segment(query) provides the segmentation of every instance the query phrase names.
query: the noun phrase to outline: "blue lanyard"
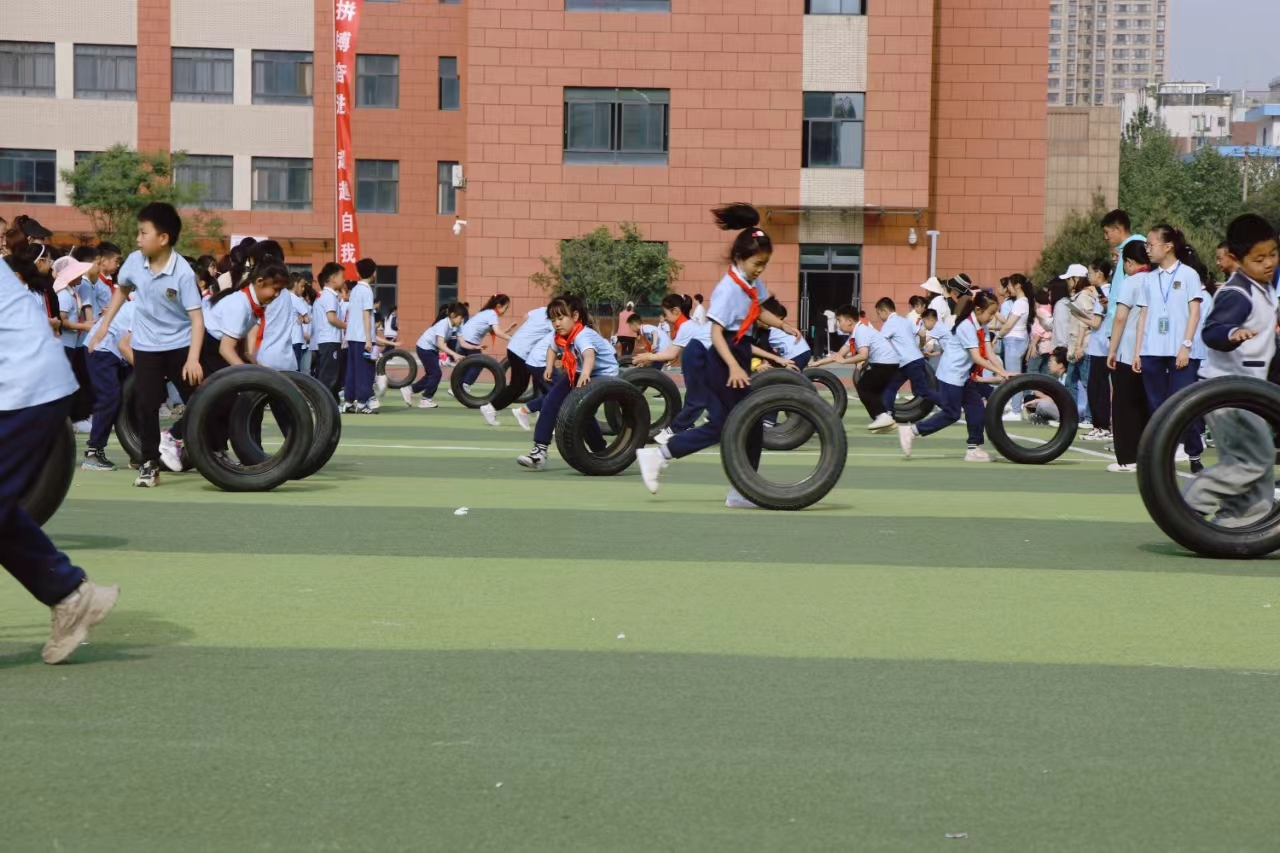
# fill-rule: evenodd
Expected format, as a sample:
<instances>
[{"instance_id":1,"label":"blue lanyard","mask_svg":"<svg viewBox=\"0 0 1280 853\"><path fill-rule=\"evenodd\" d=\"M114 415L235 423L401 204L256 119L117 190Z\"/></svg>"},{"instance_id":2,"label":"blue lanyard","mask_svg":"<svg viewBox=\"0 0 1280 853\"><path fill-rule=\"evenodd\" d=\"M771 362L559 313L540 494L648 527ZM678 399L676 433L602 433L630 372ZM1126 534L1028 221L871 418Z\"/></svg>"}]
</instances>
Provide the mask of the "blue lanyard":
<instances>
[{"instance_id":1,"label":"blue lanyard","mask_svg":"<svg viewBox=\"0 0 1280 853\"><path fill-rule=\"evenodd\" d=\"M1181 262L1178 262L1170 273L1171 276L1168 290L1166 290L1163 281L1164 270L1157 271L1158 285L1161 291L1163 302L1167 307L1172 290L1172 286L1176 278L1176 274L1181 266Z\"/></svg>"}]
</instances>

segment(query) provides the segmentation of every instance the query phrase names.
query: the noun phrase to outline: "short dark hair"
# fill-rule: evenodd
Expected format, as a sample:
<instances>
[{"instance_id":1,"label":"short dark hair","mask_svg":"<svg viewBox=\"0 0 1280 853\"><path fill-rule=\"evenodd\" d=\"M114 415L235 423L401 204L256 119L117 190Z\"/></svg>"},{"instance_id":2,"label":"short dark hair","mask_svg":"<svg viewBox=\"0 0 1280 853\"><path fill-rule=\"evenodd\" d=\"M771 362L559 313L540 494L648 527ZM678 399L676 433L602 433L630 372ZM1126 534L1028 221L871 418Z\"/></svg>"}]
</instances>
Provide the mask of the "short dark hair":
<instances>
[{"instance_id":1,"label":"short dark hair","mask_svg":"<svg viewBox=\"0 0 1280 853\"><path fill-rule=\"evenodd\" d=\"M370 279L375 275L378 267L375 261L370 258L364 258L357 261L356 266L358 274L361 279Z\"/></svg>"},{"instance_id":2,"label":"short dark hair","mask_svg":"<svg viewBox=\"0 0 1280 853\"><path fill-rule=\"evenodd\" d=\"M79 262L91 263L99 257L99 252L98 248L89 246L77 246L71 250L71 257L75 260Z\"/></svg>"},{"instance_id":3,"label":"short dark hair","mask_svg":"<svg viewBox=\"0 0 1280 853\"><path fill-rule=\"evenodd\" d=\"M319 275L319 282L324 285L335 275L344 275L344 269L342 265L335 262L328 262L322 268Z\"/></svg>"},{"instance_id":4,"label":"short dark hair","mask_svg":"<svg viewBox=\"0 0 1280 853\"><path fill-rule=\"evenodd\" d=\"M851 304L845 304L836 309L835 314L838 317L844 317L856 320L860 318L861 313L858 308Z\"/></svg>"},{"instance_id":5,"label":"short dark hair","mask_svg":"<svg viewBox=\"0 0 1280 853\"><path fill-rule=\"evenodd\" d=\"M768 311L781 319L786 319L788 312L784 305L777 300L776 297L770 296L766 301L760 304L761 309Z\"/></svg>"},{"instance_id":6,"label":"short dark hair","mask_svg":"<svg viewBox=\"0 0 1280 853\"><path fill-rule=\"evenodd\" d=\"M1247 214L1234 219L1228 227L1226 239L1227 249L1234 258L1241 260L1248 256L1255 246L1270 241L1277 241L1277 230L1262 216L1255 214Z\"/></svg>"},{"instance_id":7,"label":"short dark hair","mask_svg":"<svg viewBox=\"0 0 1280 853\"><path fill-rule=\"evenodd\" d=\"M182 228L182 220L173 205L163 202L151 202L144 206L138 213L136 218L139 223L146 222L150 223L158 233L167 235L169 248L175 248L180 236Z\"/></svg>"},{"instance_id":8,"label":"short dark hair","mask_svg":"<svg viewBox=\"0 0 1280 853\"><path fill-rule=\"evenodd\" d=\"M892 312L896 312L896 306L892 299L888 297L883 297L875 305L876 310L886 310Z\"/></svg>"},{"instance_id":9,"label":"short dark hair","mask_svg":"<svg viewBox=\"0 0 1280 853\"><path fill-rule=\"evenodd\" d=\"M937 310L930 308L924 311L921 316L922 320L932 319L936 321L938 318Z\"/></svg>"},{"instance_id":10,"label":"short dark hair","mask_svg":"<svg viewBox=\"0 0 1280 853\"><path fill-rule=\"evenodd\" d=\"M1123 228L1126 232L1132 232L1130 216L1123 209L1116 209L1107 213L1101 220L1100 225L1103 228L1119 226Z\"/></svg>"},{"instance_id":11,"label":"short dark hair","mask_svg":"<svg viewBox=\"0 0 1280 853\"><path fill-rule=\"evenodd\" d=\"M1114 264L1108 259L1100 258L1093 261L1090 265L1093 269L1101 273L1104 278L1110 279L1114 271Z\"/></svg>"},{"instance_id":12,"label":"short dark hair","mask_svg":"<svg viewBox=\"0 0 1280 853\"><path fill-rule=\"evenodd\" d=\"M115 243L104 241L98 244L97 248L99 257L106 258L114 256L123 255L121 250Z\"/></svg>"},{"instance_id":13,"label":"short dark hair","mask_svg":"<svg viewBox=\"0 0 1280 853\"><path fill-rule=\"evenodd\" d=\"M627 320L628 325L636 325L638 326L643 324L643 318L637 313L632 313Z\"/></svg>"}]
</instances>

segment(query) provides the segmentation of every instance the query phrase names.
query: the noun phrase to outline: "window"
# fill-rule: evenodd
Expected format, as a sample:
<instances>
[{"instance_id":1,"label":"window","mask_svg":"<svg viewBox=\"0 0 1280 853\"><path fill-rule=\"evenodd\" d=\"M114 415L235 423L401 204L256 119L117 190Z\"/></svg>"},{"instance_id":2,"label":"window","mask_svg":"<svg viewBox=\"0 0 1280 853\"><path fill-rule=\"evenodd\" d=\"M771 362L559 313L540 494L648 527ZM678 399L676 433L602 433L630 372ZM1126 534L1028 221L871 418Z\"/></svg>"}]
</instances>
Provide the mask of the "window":
<instances>
[{"instance_id":1,"label":"window","mask_svg":"<svg viewBox=\"0 0 1280 853\"><path fill-rule=\"evenodd\" d=\"M458 298L458 268L450 267L437 267L436 299L437 313L443 305L456 302Z\"/></svg>"},{"instance_id":2,"label":"window","mask_svg":"<svg viewBox=\"0 0 1280 853\"><path fill-rule=\"evenodd\" d=\"M614 11L637 12L670 12L670 0L565 0L565 10L570 11Z\"/></svg>"},{"instance_id":3,"label":"window","mask_svg":"<svg viewBox=\"0 0 1280 853\"><path fill-rule=\"evenodd\" d=\"M804 97L804 114L802 166L808 168L822 167L861 168L863 164L863 149L865 106L865 95L861 93L819 93L805 92Z\"/></svg>"},{"instance_id":4,"label":"window","mask_svg":"<svg viewBox=\"0 0 1280 853\"><path fill-rule=\"evenodd\" d=\"M438 162L438 214L445 215L452 215L457 213L456 194L456 189L453 185L452 176L454 167L460 164L453 162Z\"/></svg>"},{"instance_id":5,"label":"window","mask_svg":"<svg viewBox=\"0 0 1280 853\"><path fill-rule=\"evenodd\" d=\"M379 315L379 320L385 320L386 316L397 306L398 274L398 267L379 265L376 272L373 288L374 299L381 303Z\"/></svg>"},{"instance_id":6,"label":"window","mask_svg":"<svg viewBox=\"0 0 1280 853\"><path fill-rule=\"evenodd\" d=\"M198 205L203 208L219 208L228 209L232 208L233 160L232 156L185 155L175 169L175 179L178 186L187 189L198 188L200 195Z\"/></svg>"},{"instance_id":7,"label":"window","mask_svg":"<svg viewBox=\"0 0 1280 853\"><path fill-rule=\"evenodd\" d=\"M384 160L356 160L356 212L393 214L398 212L398 191L399 165L398 161Z\"/></svg>"},{"instance_id":8,"label":"window","mask_svg":"<svg viewBox=\"0 0 1280 853\"><path fill-rule=\"evenodd\" d=\"M136 47L112 45L78 45L74 45L74 94L75 98L136 100Z\"/></svg>"},{"instance_id":9,"label":"window","mask_svg":"<svg viewBox=\"0 0 1280 853\"><path fill-rule=\"evenodd\" d=\"M313 69L311 52L254 51L253 53L253 80L252 103L257 104L283 104L308 105L312 103Z\"/></svg>"},{"instance_id":10,"label":"window","mask_svg":"<svg viewBox=\"0 0 1280 853\"><path fill-rule=\"evenodd\" d=\"M252 210L310 210L312 205L312 163L311 159L253 157L252 162Z\"/></svg>"},{"instance_id":11,"label":"window","mask_svg":"<svg viewBox=\"0 0 1280 853\"><path fill-rule=\"evenodd\" d=\"M308 277L314 279L313 265L309 264L286 264L287 268L290 274L300 274Z\"/></svg>"},{"instance_id":12,"label":"window","mask_svg":"<svg viewBox=\"0 0 1280 853\"><path fill-rule=\"evenodd\" d=\"M52 204L56 203L57 181L56 151L49 150L0 149L0 201L36 204Z\"/></svg>"},{"instance_id":13,"label":"window","mask_svg":"<svg viewBox=\"0 0 1280 853\"><path fill-rule=\"evenodd\" d=\"M806 14L830 14L865 15L865 0L806 0Z\"/></svg>"},{"instance_id":14,"label":"window","mask_svg":"<svg viewBox=\"0 0 1280 853\"><path fill-rule=\"evenodd\" d=\"M363 108L398 108L399 72L399 57L394 55L357 55L356 106Z\"/></svg>"},{"instance_id":15,"label":"window","mask_svg":"<svg viewBox=\"0 0 1280 853\"><path fill-rule=\"evenodd\" d=\"M190 48L172 48L172 100L214 103L233 103L233 82L234 50Z\"/></svg>"},{"instance_id":16,"label":"window","mask_svg":"<svg viewBox=\"0 0 1280 853\"><path fill-rule=\"evenodd\" d=\"M441 56L438 61L439 90L438 97L438 108L443 111L455 111L460 109L460 81L456 57L445 57Z\"/></svg>"},{"instance_id":17,"label":"window","mask_svg":"<svg viewBox=\"0 0 1280 853\"><path fill-rule=\"evenodd\" d=\"M0 41L0 94L22 96L55 97L55 59L53 43Z\"/></svg>"},{"instance_id":18,"label":"window","mask_svg":"<svg viewBox=\"0 0 1280 853\"><path fill-rule=\"evenodd\" d=\"M564 147L564 162L582 164L621 163L636 165L665 165L668 159L670 90L586 88L567 88L565 92Z\"/></svg>"}]
</instances>

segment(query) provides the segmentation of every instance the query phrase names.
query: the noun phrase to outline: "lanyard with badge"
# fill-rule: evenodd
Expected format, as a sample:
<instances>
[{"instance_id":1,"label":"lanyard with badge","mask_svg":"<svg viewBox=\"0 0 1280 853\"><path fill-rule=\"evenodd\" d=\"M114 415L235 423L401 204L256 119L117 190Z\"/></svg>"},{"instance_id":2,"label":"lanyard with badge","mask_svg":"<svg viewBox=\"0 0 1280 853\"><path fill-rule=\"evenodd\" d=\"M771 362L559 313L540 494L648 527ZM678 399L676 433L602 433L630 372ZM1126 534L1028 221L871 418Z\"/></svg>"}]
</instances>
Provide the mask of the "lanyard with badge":
<instances>
[{"instance_id":1,"label":"lanyard with badge","mask_svg":"<svg viewBox=\"0 0 1280 853\"><path fill-rule=\"evenodd\" d=\"M1172 291L1180 286L1176 279L1176 275L1182 265L1179 261L1170 273L1170 285L1166 291L1163 281L1164 270L1157 270L1157 281L1165 308L1165 315L1158 319L1158 333L1162 335L1169 334L1171 326L1168 314L1168 306Z\"/></svg>"}]
</instances>

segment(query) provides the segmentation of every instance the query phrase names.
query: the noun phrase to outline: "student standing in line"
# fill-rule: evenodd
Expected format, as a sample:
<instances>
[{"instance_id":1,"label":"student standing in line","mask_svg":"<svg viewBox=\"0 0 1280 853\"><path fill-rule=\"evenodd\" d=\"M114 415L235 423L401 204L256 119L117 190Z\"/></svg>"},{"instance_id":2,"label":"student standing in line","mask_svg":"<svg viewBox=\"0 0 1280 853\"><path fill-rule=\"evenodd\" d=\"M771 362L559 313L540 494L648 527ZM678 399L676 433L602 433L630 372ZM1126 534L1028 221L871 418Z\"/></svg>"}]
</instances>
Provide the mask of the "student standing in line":
<instances>
[{"instance_id":1,"label":"student standing in line","mask_svg":"<svg viewBox=\"0 0 1280 853\"><path fill-rule=\"evenodd\" d=\"M894 301L886 297L877 302L875 308L882 325L880 332L882 336L897 352L899 359L899 369L895 377L885 388L882 401L886 411L872 425L873 430L889 429L894 426L893 416L897 392L907 381L911 382L913 393L941 405L941 398L930 380L921 348L922 333L913 329L909 321L897 313Z\"/></svg>"},{"instance_id":2,"label":"student standing in line","mask_svg":"<svg viewBox=\"0 0 1280 853\"><path fill-rule=\"evenodd\" d=\"M462 324L465 311L459 303L453 303L445 306L445 316L425 331L417 342L416 347L418 357L424 368L424 375L407 391L422 394L419 406L422 410L438 408L438 404L433 399L442 378L440 359L441 353L457 358L457 354L449 347L448 340L451 332ZM406 399L407 403L411 404L411 400Z\"/></svg>"},{"instance_id":3,"label":"student standing in line","mask_svg":"<svg viewBox=\"0 0 1280 853\"><path fill-rule=\"evenodd\" d=\"M1145 237L1131 233L1132 225L1129 215L1124 210L1116 209L1105 215L1100 223L1104 239L1113 248L1115 266L1110 284L1114 287L1123 281L1126 275L1123 262L1123 249L1131 243L1141 243L1145 246ZM1112 323L1108 322L1107 328L1109 338Z\"/></svg>"},{"instance_id":4,"label":"student standing in line","mask_svg":"<svg viewBox=\"0 0 1280 853\"><path fill-rule=\"evenodd\" d=\"M138 213L138 249L121 267L118 285L106 314L106 322L90 345L91 350L97 346L129 292L136 292L137 305L133 322L132 344L135 355L135 414L140 436L142 459L135 485L142 487L159 486L160 440L159 408L167 396L166 382L174 382L184 403L203 378L200 356L205 334L200 294L193 271L174 249L181 232L181 220L175 208L164 202L151 202ZM175 440L181 440L181 421L169 430Z\"/></svg>"},{"instance_id":5,"label":"student standing in line","mask_svg":"<svg viewBox=\"0 0 1280 853\"><path fill-rule=\"evenodd\" d=\"M672 326L674 338L668 347L656 352L637 355L632 363L638 366L670 362L680 359L685 391L683 406L670 425L655 436L654 442L665 445L675 434L692 428L706 409L711 391L706 384L706 357L711 348L710 326L692 321L689 311L693 301L679 294L668 294L661 302L664 317ZM694 350L689 345L695 339L702 345Z\"/></svg>"},{"instance_id":6,"label":"student standing in line","mask_svg":"<svg viewBox=\"0 0 1280 853\"><path fill-rule=\"evenodd\" d=\"M1114 310L1103 290L1110 290L1113 271L1111 262L1105 259L1097 259L1089 266L1089 283L1096 296L1091 316L1079 318L1089 330L1085 356L1089 361L1087 386L1088 406L1091 418L1092 428L1083 438L1087 441L1112 441L1111 370L1107 367L1110 350L1110 340L1107 327L1107 317L1114 317Z\"/></svg>"},{"instance_id":7,"label":"student standing in line","mask_svg":"<svg viewBox=\"0 0 1280 853\"><path fill-rule=\"evenodd\" d=\"M61 663L86 641L89 631L109 614L118 600L119 587L96 585L56 547L20 505L26 490L44 466L55 437L67 418L77 383L57 339L50 335L46 317L7 264L0 263L0 563L33 597L52 610L52 632L42 651L42 659L49 664Z\"/></svg>"},{"instance_id":8,"label":"student standing in line","mask_svg":"<svg viewBox=\"0 0 1280 853\"><path fill-rule=\"evenodd\" d=\"M1149 408L1153 415L1169 397L1196 381L1198 366L1191 363L1191 351L1200 319L1204 285L1194 268L1195 254L1180 231L1168 225L1159 225L1148 234L1147 250L1153 266L1138 300L1140 310L1136 342L1137 352L1133 364L1134 371L1141 374ZM1194 474L1202 470L1203 438L1190 427L1182 442Z\"/></svg>"},{"instance_id":9,"label":"student standing in line","mask_svg":"<svg viewBox=\"0 0 1280 853\"><path fill-rule=\"evenodd\" d=\"M694 304L690 315L692 320L699 324L705 324L707 321L707 310L704 304L704 296L700 293L694 295L693 300Z\"/></svg>"},{"instance_id":10,"label":"student standing in line","mask_svg":"<svg viewBox=\"0 0 1280 853\"><path fill-rule=\"evenodd\" d=\"M87 356L87 364L94 390L94 408L91 432L81 468L87 471L114 471L118 468L106 457L106 449L120 410L122 386L130 371L134 356L130 345L133 316L136 305L130 299L117 312L96 349ZM90 330L90 338L96 337L105 316Z\"/></svg>"},{"instance_id":11,"label":"student standing in line","mask_svg":"<svg viewBox=\"0 0 1280 853\"><path fill-rule=\"evenodd\" d=\"M290 301L294 310L294 314L291 333L291 342L295 357L295 371L306 372L304 362L309 337L310 307L305 295L310 289L306 275L298 274L294 279L290 294Z\"/></svg>"},{"instance_id":12,"label":"student standing in line","mask_svg":"<svg viewBox=\"0 0 1280 853\"><path fill-rule=\"evenodd\" d=\"M341 382L339 352L345 323L340 317L341 290L344 277L343 267L335 262L329 262L321 270L319 279L322 289L313 306L312 316L313 340L316 351L313 363L313 375L337 397Z\"/></svg>"},{"instance_id":13,"label":"student standing in line","mask_svg":"<svg viewBox=\"0 0 1280 853\"><path fill-rule=\"evenodd\" d=\"M547 313L547 307L543 306L530 310L519 328L508 342L507 350L510 378L502 393L496 396L491 404L494 412L508 408L523 395L536 375L530 371L528 360L535 350L536 345L554 331L552 323ZM513 413L518 423L527 431L527 416L523 422L519 414ZM545 357L541 364L545 368ZM534 382L536 389L540 383ZM546 393L541 389L537 393Z\"/></svg>"},{"instance_id":14,"label":"student standing in line","mask_svg":"<svg viewBox=\"0 0 1280 853\"><path fill-rule=\"evenodd\" d=\"M346 325L346 351L347 355L344 410L358 414L376 414L377 408L371 405L374 398L374 383L376 367L371 358L376 340L374 332L374 305L373 292L370 284L376 273L377 266L373 260L366 258L357 262L357 270L361 278L351 290L349 302L349 320Z\"/></svg>"},{"instance_id":15,"label":"student standing in line","mask_svg":"<svg viewBox=\"0 0 1280 853\"><path fill-rule=\"evenodd\" d=\"M880 429L894 424L891 414L885 418L884 390L898 373L899 361L896 351L866 319L865 314L850 304L837 308L836 317L841 333L850 336L837 355L812 363L816 367L828 363L851 365L862 363L866 365L855 385L855 391L871 419L869 428Z\"/></svg>"},{"instance_id":16,"label":"student standing in line","mask_svg":"<svg viewBox=\"0 0 1280 853\"><path fill-rule=\"evenodd\" d=\"M997 341L1001 343L1003 350L1003 363L1006 369L1016 372L1024 371L1026 355L1029 347L1032 316L1031 305L1033 293L1029 280L1021 274L1013 274L1008 280L1005 299L1002 303L996 321L997 327ZM1020 420L1022 395L1018 394L1011 399L1008 411L1003 417L1007 420Z\"/></svg>"},{"instance_id":17,"label":"student standing in line","mask_svg":"<svg viewBox=\"0 0 1280 853\"><path fill-rule=\"evenodd\" d=\"M1108 466L1108 471L1114 473L1134 473L1137 469L1136 463L1139 440L1149 420L1150 413L1142 376L1133 369L1139 320L1138 299L1145 287L1149 269L1149 259L1144 242L1129 241L1122 250L1122 261L1125 268L1125 277L1112 286L1110 297L1117 309L1113 324L1107 363L1112 375L1112 422L1114 445L1117 461Z\"/></svg>"},{"instance_id":18,"label":"student standing in line","mask_svg":"<svg viewBox=\"0 0 1280 853\"><path fill-rule=\"evenodd\" d=\"M739 203L712 211L721 230L739 230L729 254L730 267L713 292L707 317L711 324L712 352L707 353L706 384L710 391L706 423L676 435L659 448L642 448L637 455L643 482L651 493L658 493L662 471L673 461L718 444L728 414L750 393L751 335L758 321L769 327L780 327L798 339L802 334L760 306L770 296L761 276L772 257L773 245L769 236L759 228L760 215L751 205ZM756 423L747 437L747 454L752 465L757 468L762 450L763 424ZM742 509L755 506L730 487L725 505ZM686 354L703 344L693 341L686 349Z\"/></svg>"}]
</instances>

